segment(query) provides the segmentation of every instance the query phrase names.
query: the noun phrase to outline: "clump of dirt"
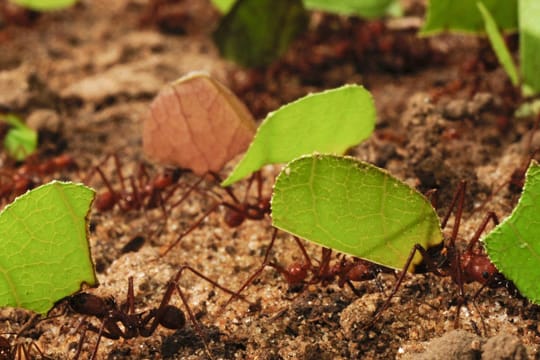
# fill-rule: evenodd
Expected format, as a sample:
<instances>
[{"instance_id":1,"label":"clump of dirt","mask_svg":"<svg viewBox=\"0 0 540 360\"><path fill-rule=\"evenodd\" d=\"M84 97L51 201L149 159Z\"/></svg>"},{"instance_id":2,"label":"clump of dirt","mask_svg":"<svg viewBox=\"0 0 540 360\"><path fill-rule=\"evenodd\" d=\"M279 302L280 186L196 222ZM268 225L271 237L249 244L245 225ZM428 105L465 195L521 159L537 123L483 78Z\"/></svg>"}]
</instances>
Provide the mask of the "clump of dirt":
<instances>
[{"instance_id":1,"label":"clump of dirt","mask_svg":"<svg viewBox=\"0 0 540 360\"><path fill-rule=\"evenodd\" d=\"M516 93L498 66L486 41L468 37L444 35L429 39L416 39L414 28L398 28L386 21L373 22L313 13L310 29L283 58L266 69L244 70L221 59L208 34L217 22L209 1L185 0L181 5L154 9L155 2L137 0L103 1L80 1L77 6L61 12L44 14L27 27L1 22L0 37L0 110L15 112L49 133L47 143L56 150L40 154L43 162L55 153L69 153L80 167L40 176L42 182L59 177L86 182L102 194L108 187L91 170L109 154L118 154L125 179L135 178L142 163L152 177L164 168L145 159L141 149L141 129L150 101L164 85L193 70L205 70L237 92L259 119L279 106L308 93L352 82L362 84L372 92L379 113L375 133L369 140L350 150L350 154L379 165L421 191L438 188L440 215L444 213L460 180L469 182L464 219L458 241L463 246L470 238L489 209L501 218L509 214L518 194L502 184L529 157L529 140L535 119L515 120L512 114L517 104ZM243 293L249 302L238 300L227 303L230 295L187 271L178 282L201 329L189 322L177 332L158 327L151 337L101 341L98 359L174 358L179 359L288 359L415 358L435 336L447 339L429 346L425 358L433 358L436 350L447 349L443 355L457 354L495 358L495 354L515 359L537 356L540 339L538 308L500 289L485 289L473 299L480 285L465 284L466 305L457 313L458 289L451 279L432 275L408 275L389 307L368 330L365 326L393 288L395 276L381 273L375 280L355 284L358 296L345 286L314 284L291 290L282 275L268 267ZM229 228L223 220L224 208L213 213L164 257L159 251L195 222L216 200L214 192L226 196L212 179L204 179L201 192L195 192L174 209L121 209L118 205L109 211L91 211L90 239L100 287L84 290L103 297L114 297L119 304L125 302L128 276L134 277L135 310L144 313L159 306L168 283L184 263L231 289L238 289L260 266L273 233L269 219L246 221L238 228ZM22 335L33 338L46 355L59 359L73 358L80 341L81 321L90 321L99 328L99 320L83 318L58 304L57 317L41 321ZM280 232L270 260L285 265L305 259L291 237ZM1 309L0 332L18 332L29 317L24 310ZM166 202L172 205L198 177L183 173L179 187ZM100 166L115 189L121 188L117 166L109 161ZM81 358L88 358L98 336L90 330L83 341ZM264 193L268 195L279 166L264 168ZM424 1L405 1L409 15L422 16ZM181 19L180 35L158 32L172 29L168 19ZM320 248L306 243L307 254L318 260ZM17 165L3 158L2 171L13 171ZM241 182L232 189L241 199L247 183ZM123 248L135 238L144 244L127 251ZM177 293L170 301L188 313ZM452 332L457 320L463 332ZM234 161L221 174L231 171Z\"/></svg>"}]
</instances>

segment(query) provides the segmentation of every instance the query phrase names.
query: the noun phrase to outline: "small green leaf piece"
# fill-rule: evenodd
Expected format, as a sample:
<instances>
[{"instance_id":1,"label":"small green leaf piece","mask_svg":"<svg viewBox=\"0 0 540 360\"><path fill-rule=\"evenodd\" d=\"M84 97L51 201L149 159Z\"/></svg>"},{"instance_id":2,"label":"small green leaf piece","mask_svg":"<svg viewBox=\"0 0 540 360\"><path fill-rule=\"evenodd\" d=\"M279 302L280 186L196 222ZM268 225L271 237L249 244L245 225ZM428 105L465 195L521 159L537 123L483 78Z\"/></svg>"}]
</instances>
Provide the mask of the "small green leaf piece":
<instances>
[{"instance_id":1,"label":"small green leaf piece","mask_svg":"<svg viewBox=\"0 0 540 360\"><path fill-rule=\"evenodd\" d=\"M26 126L19 118L11 114L0 116L0 122L6 122L10 127L4 139L4 147L10 157L11 157L18 161L23 161L28 156L32 154L36 149L38 145L38 135L36 131Z\"/></svg>"},{"instance_id":2,"label":"small green leaf piece","mask_svg":"<svg viewBox=\"0 0 540 360\"><path fill-rule=\"evenodd\" d=\"M83 282L93 286L97 282L91 257L87 236L87 215L95 194L93 190L83 185L54 181L30 191L17 198L0 213L0 255L0 306L21 307L44 314L52 308L55 302L79 290Z\"/></svg>"},{"instance_id":3,"label":"small green leaf piece","mask_svg":"<svg viewBox=\"0 0 540 360\"><path fill-rule=\"evenodd\" d=\"M540 167L537 162L533 160L526 173L526 179L522 194L518 203L511 215L490 232L483 240L488 256L496 267L505 277L514 282L520 293L536 304L540 304L540 288L538 280L540 275Z\"/></svg>"},{"instance_id":4,"label":"small green leaf piece","mask_svg":"<svg viewBox=\"0 0 540 360\"><path fill-rule=\"evenodd\" d=\"M349 147L356 145L369 137L373 131L376 118L376 110L371 94L361 86L355 85L346 85L339 88L308 95L294 102L285 105L276 111L269 114L259 127L254 139L241 161L221 186L227 186L245 177L267 164L282 163L288 162L299 156L315 152L343 154Z\"/></svg>"},{"instance_id":5,"label":"small green leaf piece","mask_svg":"<svg viewBox=\"0 0 540 360\"><path fill-rule=\"evenodd\" d=\"M520 16L519 20L520 52L520 58L521 70L524 84L527 89L527 95L531 95L540 93L540 55L540 21L540 1L536 0L519 0L519 12Z\"/></svg>"},{"instance_id":6,"label":"small green leaf piece","mask_svg":"<svg viewBox=\"0 0 540 360\"><path fill-rule=\"evenodd\" d=\"M252 67L263 66L268 64L285 52L291 42L307 27L308 17L301 0L238 0L220 23L218 28L214 34L214 38L223 56L236 62L243 66Z\"/></svg>"},{"instance_id":7,"label":"small green leaf piece","mask_svg":"<svg viewBox=\"0 0 540 360\"><path fill-rule=\"evenodd\" d=\"M511 55L500 32L496 23L491 14L481 0L477 5L481 13L485 23L485 29L494 51L499 61L505 70L514 86L519 85L519 77L518 72Z\"/></svg>"},{"instance_id":8,"label":"small green leaf piece","mask_svg":"<svg viewBox=\"0 0 540 360\"><path fill-rule=\"evenodd\" d=\"M304 4L308 10L318 10L345 15L355 15L368 18L376 18L386 16L384 15L400 16L402 12L399 2L395 0L304 0Z\"/></svg>"},{"instance_id":9,"label":"small green leaf piece","mask_svg":"<svg viewBox=\"0 0 540 360\"><path fill-rule=\"evenodd\" d=\"M222 13L225 14L230 10L233 5L235 1L236 0L211 0L211 1L216 8Z\"/></svg>"},{"instance_id":10,"label":"small green leaf piece","mask_svg":"<svg viewBox=\"0 0 540 360\"><path fill-rule=\"evenodd\" d=\"M467 0L430 0L429 2L425 24L421 30L421 35L431 35L445 30L466 32L471 33L476 33L484 31L484 21L475 1ZM516 30L518 21L517 10L518 7L517 0L482 0L483 3L500 29L507 30Z\"/></svg>"},{"instance_id":11,"label":"small green leaf piece","mask_svg":"<svg viewBox=\"0 0 540 360\"><path fill-rule=\"evenodd\" d=\"M29 9L37 11L49 11L60 10L71 6L77 2L77 0L8 0L16 4Z\"/></svg>"},{"instance_id":12,"label":"small green leaf piece","mask_svg":"<svg viewBox=\"0 0 540 360\"><path fill-rule=\"evenodd\" d=\"M443 242L438 216L428 200L420 193L381 169L353 158L314 154L294 160L285 167L276 180L271 204L273 225L288 232L325 247L395 269L402 269L414 245L419 244L427 248ZM422 260L418 254L412 263L417 264Z\"/></svg>"}]
</instances>

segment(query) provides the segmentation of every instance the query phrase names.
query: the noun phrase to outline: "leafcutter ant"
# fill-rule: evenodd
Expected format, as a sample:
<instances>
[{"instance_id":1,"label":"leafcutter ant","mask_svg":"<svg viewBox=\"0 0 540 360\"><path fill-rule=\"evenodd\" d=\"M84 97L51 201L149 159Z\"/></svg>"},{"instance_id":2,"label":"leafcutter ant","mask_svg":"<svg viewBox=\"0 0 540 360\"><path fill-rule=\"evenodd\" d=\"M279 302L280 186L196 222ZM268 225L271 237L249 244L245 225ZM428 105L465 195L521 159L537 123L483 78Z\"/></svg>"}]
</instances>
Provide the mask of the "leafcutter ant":
<instances>
[{"instance_id":1,"label":"leafcutter ant","mask_svg":"<svg viewBox=\"0 0 540 360\"><path fill-rule=\"evenodd\" d=\"M395 273L392 269L355 257L347 257L342 254L338 256L337 261L332 264L332 249L321 247L321 259L317 261L318 265L314 265L300 239L295 236L294 239L302 253L304 260L303 262L293 262L289 266L285 267L269 260L269 256L277 237L278 230L274 229L271 241L266 251L262 264L247 280L235 294L239 294L245 290L262 272L267 267L272 267L282 275L290 287L294 288L298 286L318 284L326 286L337 281L338 287L343 287L346 285L358 296L362 295L354 286L353 282L365 281L375 279L379 273Z\"/></svg>"},{"instance_id":2,"label":"leafcutter ant","mask_svg":"<svg viewBox=\"0 0 540 360\"><path fill-rule=\"evenodd\" d=\"M148 173L143 163L139 164L136 177L132 175L127 178L123 174L121 161L116 153L108 156L86 176L85 183L89 182L94 173L97 172L107 189L98 195L95 202L96 208L101 212L112 210L116 204L123 211L146 209L152 209L161 206L165 215L164 203L172 194L182 173L181 169L166 169L163 173L151 178ZM111 157L113 159L116 173L120 186L120 190L115 190L110 181L101 168ZM129 187L125 184L129 181Z\"/></svg>"},{"instance_id":3,"label":"leafcutter ant","mask_svg":"<svg viewBox=\"0 0 540 360\"><path fill-rule=\"evenodd\" d=\"M101 321L101 326L96 326L88 322L84 322L85 328L78 347L75 359L79 358L85 338L86 330L99 334L90 359L95 359L101 338L104 337L115 340L122 338L127 340L138 337L150 337L159 326L173 330L182 329L186 324L186 316L180 308L170 304L171 299L175 291L178 293L191 321L204 343L209 356L211 357L209 348L204 339L203 333L187 301L185 294L179 287L178 283L185 270L189 271L223 291L237 298L247 301L243 297L224 287L188 265L183 265L169 283L158 307L142 312L135 312L134 301L133 277L128 278L128 287L126 303L118 305L113 298L104 298L88 293L81 293L73 295L67 298L67 303L72 310L79 314L95 317Z\"/></svg>"},{"instance_id":4,"label":"leafcutter ant","mask_svg":"<svg viewBox=\"0 0 540 360\"><path fill-rule=\"evenodd\" d=\"M28 342L17 342L16 339L14 345L4 336L0 336L0 360L23 360L39 358L42 359L52 359L45 355L35 342L32 341Z\"/></svg>"},{"instance_id":5,"label":"leafcutter ant","mask_svg":"<svg viewBox=\"0 0 540 360\"><path fill-rule=\"evenodd\" d=\"M466 298L463 284L474 283L479 283L481 286L473 296L473 302L486 287L491 289L504 288L513 296L519 296L519 292L513 283L505 278L490 261L479 241L481 235L491 220L496 226L499 221L493 212L488 213L464 250L459 249L456 243L462 216L466 187L466 182L462 181L454 195L448 211L440 224L444 228L454 210L454 222L451 235L447 240L433 248L426 249L418 244L414 246L390 294L384 303L377 311L373 319L367 326L372 326L388 306L401 285L410 267L415 254L419 252L423 258L422 263L415 268L415 273L422 273L431 272L438 276L450 276L452 280L458 287L457 315L454 326L459 327L459 315L461 307L466 305Z\"/></svg>"}]
</instances>

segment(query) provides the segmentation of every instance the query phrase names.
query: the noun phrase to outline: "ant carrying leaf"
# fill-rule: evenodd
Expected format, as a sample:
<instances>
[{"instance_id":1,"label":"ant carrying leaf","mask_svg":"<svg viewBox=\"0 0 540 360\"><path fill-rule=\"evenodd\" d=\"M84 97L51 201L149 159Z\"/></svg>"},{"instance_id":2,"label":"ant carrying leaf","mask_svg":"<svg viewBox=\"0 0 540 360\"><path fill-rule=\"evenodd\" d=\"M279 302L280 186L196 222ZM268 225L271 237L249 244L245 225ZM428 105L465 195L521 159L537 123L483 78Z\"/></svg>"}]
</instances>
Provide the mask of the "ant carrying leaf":
<instances>
[{"instance_id":1,"label":"ant carrying leaf","mask_svg":"<svg viewBox=\"0 0 540 360\"><path fill-rule=\"evenodd\" d=\"M484 287L495 288L504 287L517 294L512 283L504 278L491 263L481 247L477 246L480 235L490 219L496 221L494 214L489 214L465 251L460 251L455 244L461 220L465 189L465 182L460 186L442 223L443 228L449 219L452 209L456 208L456 217L451 237L444 243L438 217L426 198L380 169L352 158L327 155L314 155L300 158L290 163L277 178L272 199L272 219L275 226L316 243L389 268L402 271L391 294L376 317L387 307L403 280L407 271L423 270L442 276L450 276L459 287L460 300L458 308L465 304L463 284L477 281Z\"/></svg>"}]
</instances>

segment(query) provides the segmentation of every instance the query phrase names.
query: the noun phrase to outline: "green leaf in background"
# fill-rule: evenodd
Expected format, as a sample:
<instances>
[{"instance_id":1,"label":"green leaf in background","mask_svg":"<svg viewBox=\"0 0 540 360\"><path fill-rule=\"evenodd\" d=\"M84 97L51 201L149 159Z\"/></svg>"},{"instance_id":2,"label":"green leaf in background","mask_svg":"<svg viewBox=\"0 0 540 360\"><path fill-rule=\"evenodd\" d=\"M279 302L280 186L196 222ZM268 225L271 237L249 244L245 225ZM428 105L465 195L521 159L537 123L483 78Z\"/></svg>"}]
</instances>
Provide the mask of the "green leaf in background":
<instances>
[{"instance_id":1,"label":"green leaf in background","mask_svg":"<svg viewBox=\"0 0 540 360\"><path fill-rule=\"evenodd\" d=\"M540 167L537 162L533 160L526 174L526 180L520 200L510 216L489 233L483 240L489 257L496 267L505 277L514 282L520 293L536 304L540 304L540 286L539 282L540 276Z\"/></svg>"},{"instance_id":2,"label":"green leaf in background","mask_svg":"<svg viewBox=\"0 0 540 360\"><path fill-rule=\"evenodd\" d=\"M87 217L94 194L93 190L83 185L54 181L30 191L17 198L0 213L0 306L22 307L43 314L52 308L55 302L79 290L83 282L95 286L96 279L87 238Z\"/></svg>"},{"instance_id":3,"label":"green leaf in background","mask_svg":"<svg viewBox=\"0 0 540 360\"><path fill-rule=\"evenodd\" d=\"M524 92L528 95L534 94L540 92L540 23L540 1L536 0L519 0L519 25L520 47L520 57L521 69L524 85L526 88Z\"/></svg>"},{"instance_id":4,"label":"green leaf in background","mask_svg":"<svg viewBox=\"0 0 540 360\"><path fill-rule=\"evenodd\" d=\"M497 24L481 0L477 5L481 13L485 23L485 30L490 41L493 49L499 61L505 70L511 80L512 84L516 87L519 83L519 77L518 72L511 55L499 30Z\"/></svg>"},{"instance_id":5,"label":"green leaf in background","mask_svg":"<svg viewBox=\"0 0 540 360\"><path fill-rule=\"evenodd\" d=\"M284 163L304 154L318 152L342 154L350 147L356 145L370 136L374 128L376 117L376 110L371 94L361 86L355 85L346 85L339 88L308 95L294 102L285 105L276 111L269 114L259 127L253 141L242 159L222 185L227 186L247 176L267 164Z\"/></svg>"},{"instance_id":6,"label":"green leaf in background","mask_svg":"<svg viewBox=\"0 0 540 360\"><path fill-rule=\"evenodd\" d=\"M475 33L484 31L484 21L475 1L469 0L430 0L429 2L425 24L421 30L421 35L428 35L447 30L469 32ZM499 28L505 30L513 30L517 28L518 19L517 12L517 0L483 0L483 3L494 19Z\"/></svg>"},{"instance_id":7,"label":"green leaf in background","mask_svg":"<svg viewBox=\"0 0 540 360\"><path fill-rule=\"evenodd\" d=\"M314 10L320 10L345 15L356 15L368 18L373 18L382 17L386 15L399 16L402 14L402 9L398 1L394 0L304 0L304 4L307 9Z\"/></svg>"},{"instance_id":8,"label":"green leaf in background","mask_svg":"<svg viewBox=\"0 0 540 360\"><path fill-rule=\"evenodd\" d=\"M18 161L21 161L34 152L38 145L38 133L25 125L19 118L11 114L3 116L0 115L0 122L8 123L10 127L3 141L3 145L9 156Z\"/></svg>"},{"instance_id":9,"label":"green leaf in background","mask_svg":"<svg viewBox=\"0 0 540 360\"><path fill-rule=\"evenodd\" d=\"M49 11L60 10L71 6L77 2L77 0L8 0L16 4L29 9L37 11Z\"/></svg>"},{"instance_id":10,"label":"green leaf in background","mask_svg":"<svg viewBox=\"0 0 540 360\"><path fill-rule=\"evenodd\" d=\"M271 204L273 226L323 246L354 256L395 269L401 269L405 264L409 254L415 244L420 244L426 248L440 243L443 239L438 217L430 203L423 195L381 169L350 157L341 157L330 155L313 155L302 157L291 162L282 171L276 180ZM414 260L414 264L418 264L421 260L419 253Z\"/></svg>"},{"instance_id":11,"label":"green leaf in background","mask_svg":"<svg viewBox=\"0 0 540 360\"><path fill-rule=\"evenodd\" d=\"M211 1L214 5L221 13L226 14L234 4L235 0L211 0Z\"/></svg>"},{"instance_id":12,"label":"green leaf in background","mask_svg":"<svg viewBox=\"0 0 540 360\"><path fill-rule=\"evenodd\" d=\"M223 56L244 66L253 67L267 65L286 51L290 43L307 27L308 17L301 0L238 0L222 20L214 35L214 39Z\"/></svg>"}]
</instances>

